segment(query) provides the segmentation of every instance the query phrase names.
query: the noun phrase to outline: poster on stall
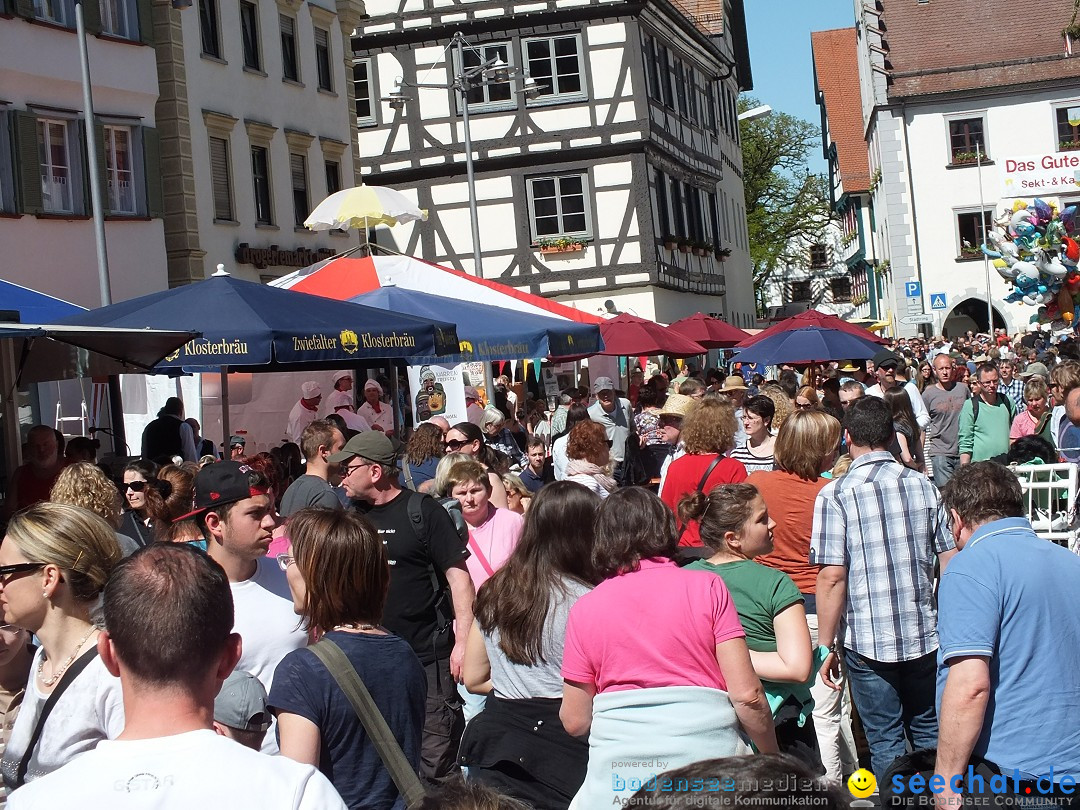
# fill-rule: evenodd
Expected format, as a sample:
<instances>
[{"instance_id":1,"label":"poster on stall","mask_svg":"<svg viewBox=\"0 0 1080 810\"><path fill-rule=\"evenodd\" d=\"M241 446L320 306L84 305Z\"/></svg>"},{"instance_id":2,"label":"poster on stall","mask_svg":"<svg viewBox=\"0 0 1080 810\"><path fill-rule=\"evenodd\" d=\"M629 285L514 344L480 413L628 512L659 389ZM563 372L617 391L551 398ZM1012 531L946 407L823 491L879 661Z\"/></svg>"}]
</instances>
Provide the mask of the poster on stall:
<instances>
[{"instance_id":1,"label":"poster on stall","mask_svg":"<svg viewBox=\"0 0 1080 810\"><path fill-rule=\"evenodd\" d=\"M445 366L429 364L408 367L409 388L413 398L413 428L435 416L445 417L450 424L467 421L464 394L464 364Z\"/></svg>"}]
</instances>

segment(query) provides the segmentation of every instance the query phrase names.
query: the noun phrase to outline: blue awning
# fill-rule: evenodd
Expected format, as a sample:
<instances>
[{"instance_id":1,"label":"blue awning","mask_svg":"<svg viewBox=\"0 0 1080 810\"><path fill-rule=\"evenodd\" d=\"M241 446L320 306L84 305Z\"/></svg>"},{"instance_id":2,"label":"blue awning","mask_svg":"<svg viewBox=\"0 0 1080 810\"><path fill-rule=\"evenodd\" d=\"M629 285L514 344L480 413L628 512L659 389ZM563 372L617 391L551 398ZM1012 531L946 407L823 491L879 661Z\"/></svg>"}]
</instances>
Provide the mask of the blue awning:
<instances>
[{"instance_id":1,"label":"blue awning","mask_svg":"<svg viewBox=\"0 0 1080 810\"><path fill-rule=\"evenodd\" d=\"M58 298L0 279L0 310L15 310L19 312L21 322L33 324L52 324L64 318L86 311L84 308Z\"/></svg>"}]
</instances>

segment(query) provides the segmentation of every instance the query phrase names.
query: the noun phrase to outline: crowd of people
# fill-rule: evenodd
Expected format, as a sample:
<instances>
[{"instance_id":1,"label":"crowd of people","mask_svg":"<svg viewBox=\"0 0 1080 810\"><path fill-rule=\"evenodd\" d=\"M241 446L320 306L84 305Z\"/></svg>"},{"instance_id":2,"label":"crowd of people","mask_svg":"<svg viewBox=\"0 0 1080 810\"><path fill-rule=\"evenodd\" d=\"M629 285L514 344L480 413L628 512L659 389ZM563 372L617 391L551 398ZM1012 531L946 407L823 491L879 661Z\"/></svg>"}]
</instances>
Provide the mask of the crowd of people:
<instances>
[{"instance_id":1,"label":"crowd of people","mask_svg":"<svg viewBox=\"0 0 1080 810\"><path fill-rule=\"evenodd\" d=\"M1080 620L1080 558L1033 532L1016 465L1075 462L1080 453L1080 353L1072 342L1049 346L1001 335L897 340L871 359L775 369L774 380L742 367L631 374L624 389L605 375L566 390L552 406L499 378L488 405L469 387L467 420L453 424L437 416L405 432L378 381L368 380L354 409L351 374L337 374L322 419L320 386L307 382L287 424L289 443L247 456L245 436L232 436L219 455L172 398L143 435L142 455L111 475L94 463L94 451L38 425L28 433L26 462L9 482L0 557L0 767L13 809L79 803L90 806L169 807L209 800L239 806L326 808L675 806L693 779L733 795L776 796L782 776L821 806L846 807L844 781L863 764L894 797L932 773L942 777L937 802L977 791L968 771L1009 777L1005 791L1067 806L1080 773Z\"/></svg>"}]
</instances>

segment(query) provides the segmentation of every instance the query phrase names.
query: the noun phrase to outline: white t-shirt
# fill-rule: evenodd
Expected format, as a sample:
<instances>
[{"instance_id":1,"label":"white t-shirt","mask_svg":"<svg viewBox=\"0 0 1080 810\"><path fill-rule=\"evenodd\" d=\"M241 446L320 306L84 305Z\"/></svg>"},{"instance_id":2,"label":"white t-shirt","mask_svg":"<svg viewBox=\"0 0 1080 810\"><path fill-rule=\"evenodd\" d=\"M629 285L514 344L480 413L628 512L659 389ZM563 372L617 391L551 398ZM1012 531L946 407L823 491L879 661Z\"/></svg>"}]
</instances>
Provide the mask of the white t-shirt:
<instances>
[{"instance_id":1,"label":"white t-shirt","mask_svg":"<svg viewBox=\"0 0 1080 810\"><path fill-rule=\"evenodd\" d=\"M25 777L28 783L60 768L73 757L92 749L102 740L120 735L124 727L124 714L120 681L109 673L99 657L94 657L67 687L57 701L46 721ZM2 766L6 782L13 782L20 762L26 750L48 695L39 690L36 677L32 674L17 718L4 752ZM39 647L32 662L31 673L35 672L45 652Z\"/></svg>"},{"instance_id":2,"label":"white t-shirt","mask_svg":"<svg viewBox=\"0 0 1080 810\"><path fill-rule=\"evenodd\" d=\"M7 805L14 810L37 808L91 807L118 810L129 808L164 810L171 808L259 808L263 810L345 810L345 805L327 778L313 767L282 757L268 758L210 730L198 730L165 737L141 740L105 741L58 772L42 778L12 793Z\"/></svg>"},{"instance_id":3,"label":"white t-shirt","mask_svg":"<svg viewBox=\"0 0 1080 810\"><path fill-rule=\"evenodd\" d=\"M285 573L281 571L275 558L264 557L259 559L255 575L244 582L230 582L234 604L234 631L241 635L243 643L242 655L235 669L249 672L257 677L269 694L275 669L287 653L308 645L308 635L299 625L299 618L293 610L293 604ZM278 754L275 729L272 725L263 741L263 753Z\"/></svg>"}]
</instances>

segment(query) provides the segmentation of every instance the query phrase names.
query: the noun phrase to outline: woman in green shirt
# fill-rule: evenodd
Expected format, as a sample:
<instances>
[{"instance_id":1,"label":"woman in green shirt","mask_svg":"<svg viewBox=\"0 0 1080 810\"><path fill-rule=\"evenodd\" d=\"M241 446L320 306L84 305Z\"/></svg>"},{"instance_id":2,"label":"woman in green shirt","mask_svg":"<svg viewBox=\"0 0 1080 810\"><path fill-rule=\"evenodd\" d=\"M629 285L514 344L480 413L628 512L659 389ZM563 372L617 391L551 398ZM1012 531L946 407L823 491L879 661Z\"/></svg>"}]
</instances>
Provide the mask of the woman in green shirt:
<instances>
[{"instance_id":1,"label":"woman in green shirt","mask_svg":"<svg viewBox=\"0 0 1080 810\"><path fill-rule=\"evenodd\" d=\"M772 530L775 524L770 518L764 501L754 486L749 484L729 484L716 487L707 495L700 491L689 494L679 502L679 520L699 520L702 542L715 551L709 559L696 561L687 568L711 572L721 577L731 594L744 629L754 669L761 679L771 706L780 750L794 755L823 772L811 715L813 704L809 689L813 682L815 657L807 627L802 595L787 574L755 562L753 558L773 551Z\"/></svg>"}]
</instances>

